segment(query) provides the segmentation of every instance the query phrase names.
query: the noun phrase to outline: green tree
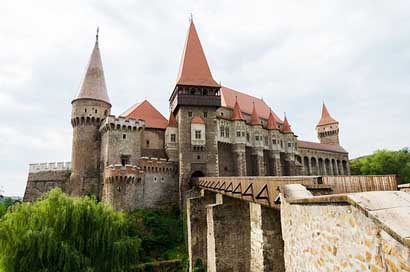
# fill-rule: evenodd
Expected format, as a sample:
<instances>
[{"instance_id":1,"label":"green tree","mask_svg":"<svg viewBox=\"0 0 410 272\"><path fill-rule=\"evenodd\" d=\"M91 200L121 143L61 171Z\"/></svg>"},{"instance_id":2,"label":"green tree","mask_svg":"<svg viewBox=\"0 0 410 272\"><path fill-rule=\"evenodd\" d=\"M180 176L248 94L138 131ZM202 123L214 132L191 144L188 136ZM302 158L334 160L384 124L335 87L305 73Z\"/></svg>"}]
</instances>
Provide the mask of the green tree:
<instances>
[{"instance_id":1,"label":"green tree","mask_svg":"<svg viewBox=\"0 0 410 272\"><path fill-rule=\"evenodd\" d=\"M352 160L350 163L351 169L352 174L375 175L394 174L399 175L402 183L406 183L410 182L410 152L408 148L404 148L403 150L397 151L380 150L375 152L371 155Z\"/></svg>"},{"instance_id":2,"label":"green tree","mask_svg":"<svg viewBox=\"0 0 410 272\"><path fill-rule=\"evenodd\" d=\"M136 264L139 258L140 242L139 238L129 235L129 227L125 215L114 210L109 206L97 202L94 198L87 197L81 198L72 198L67 196L59 189L55 189L46 194L43 199L33 204L25 203L14 205L0 220L0 271L127 271L130 265Z\"/></svg>"},{"instance_id":3,"label":"green tree","mask_svg":"<svg viewBox=\"0 0 410 272\"><path fill-rule=\"evenodd\" d=\"M162 260L181 259L186 258L186 252L183 233L183 221L181 220L177 211L169 212L161 210L151 209L138 209L128 215L129 224L132 226L132 233L141 239L142 259L145 262L149 262Z\"/></svg>"}]
</instances>

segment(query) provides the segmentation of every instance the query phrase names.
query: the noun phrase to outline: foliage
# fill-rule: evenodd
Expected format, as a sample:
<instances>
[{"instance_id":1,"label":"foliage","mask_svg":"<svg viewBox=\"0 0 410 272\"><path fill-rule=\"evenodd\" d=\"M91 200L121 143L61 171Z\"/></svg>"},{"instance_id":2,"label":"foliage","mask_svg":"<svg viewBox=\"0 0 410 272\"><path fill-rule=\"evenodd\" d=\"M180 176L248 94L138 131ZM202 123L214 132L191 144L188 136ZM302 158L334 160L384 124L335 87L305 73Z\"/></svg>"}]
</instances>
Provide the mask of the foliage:
<instances>
[{"instance_id":1,"label":"foliage","mask_svg":"<svg viewBox=\"0 0 410 272\"><path fill-rule=\"evenodd\" d=\"M203 266L202 260L198 258L199 259L196 259L193 269L194 272L205 272L205 268Z\"/></svg>"},{"instance_id":2,"label":"foliage","mask_svg":"<svg viewBox=\"0 0 410 272\"><path fill-rule=\"evenodd\" d=\"M5 197L1 203L0 201L0 218L4 215L6 214L8 208L13 205L14 202L12 198L8 197Z\"/></svg>"},{"instance_id":3,"label":"foliage","mask_svg":"<svg viewBox=\"0 0 410 272\"><path fill-rule=\"evenodd\" d=\"M110 207L98 202L93 198L88 197L80 198L71 198L62 193L60 189L55 189L46 194L44 198L34 204L26 203L14 205L10 211L0 219L0 271L126 271L131 264L137 263L139 258L140 240L134 235L130 235L129 228L125 215L115 211Z\"/></svg>"},{"instance_id":4,"label":"foliage","mask_svg":"<svg viewBox=\"0 0 410 272\"><path fill-rule=\"evenodd\" d=\"M138 209L128 215L129 224L132 226L131 231L132 234L138 236L141 240L141 257L142 261L147 262L177 259L183 260L186 256L186 252L183 233L183 223L177 211L173 211L169 212L161 210L151 209Z\"/></svg>"},{"instance_id":5,"label":"foliage","mask_svg":"<svg viewBox=\"0 0 410 272\"><path fill-rule=\"evenodd\" d=\"M380 150L375 152L371 155L352 160L350 161L351 173L353 174L372 175L395 174L399 175L402 183L410 183L410 151L408 148L404 148L404 149L397 151Z\"/></svg>"}]
</instances>

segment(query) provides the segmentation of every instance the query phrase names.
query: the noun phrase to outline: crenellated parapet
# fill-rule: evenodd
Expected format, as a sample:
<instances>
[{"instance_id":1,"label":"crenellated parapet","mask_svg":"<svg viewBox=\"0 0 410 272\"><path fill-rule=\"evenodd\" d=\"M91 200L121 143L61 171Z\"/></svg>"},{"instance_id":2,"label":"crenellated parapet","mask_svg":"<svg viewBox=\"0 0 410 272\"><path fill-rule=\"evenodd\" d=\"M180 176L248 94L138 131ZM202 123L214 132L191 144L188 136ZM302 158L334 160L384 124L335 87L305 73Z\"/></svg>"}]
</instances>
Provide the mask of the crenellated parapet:
<instances>
[{"instance_id":1,"label":"crenellated parapet","mask_svg":"<svg viewBox=\"0 0 410 272\"><path fill-rule=\"evenodd\" d=\"M109 130L130 131L138 131L142 130L145 126L145 122L142 120L138 120L130 118L121 117L121 116L117 117L113 115L109 115L103 122L100 127L100 133L104 133Z\"/></svg>"},{"instance_id":2,"label":"crenellated parapet","mask_svg":"<svg viewBox=\"0 0 410 272\"><path fill-rule=\"evenodd\" d=\"M156 173L173 174L177 172L178 168L178 164L175 162L170 161L162 158L157 158L141 157L139 161L139 164L141 168L144 172L149 173Z\"/></svg>"},{"instance_id":3,"label":"crenellated parapet","mask_svg":"<svg viewBox=\"0 0 410 272\"><path fill-rule=\"evenodd\" d=\"M104 181L108 183L118 182L122 182L133 183L141 180L142 176L144 175L144 171L142 171L140 167L133 165L126 165L124 166L120 164L115 164L117 165L112 165L105 167L104 174Z\"/></svg>"},{"instance_id":4,"label":"crenellated parapet","mask_svg":"<svg viewBox=\"0 0 410 272\"><path fill-rule=\"evenodd\" d=\"M46 171L58 171L71 170L71 162L45 162L43 163L37 163L29 164L29 173L36 173Z\"/></svg>"}]
</instances>

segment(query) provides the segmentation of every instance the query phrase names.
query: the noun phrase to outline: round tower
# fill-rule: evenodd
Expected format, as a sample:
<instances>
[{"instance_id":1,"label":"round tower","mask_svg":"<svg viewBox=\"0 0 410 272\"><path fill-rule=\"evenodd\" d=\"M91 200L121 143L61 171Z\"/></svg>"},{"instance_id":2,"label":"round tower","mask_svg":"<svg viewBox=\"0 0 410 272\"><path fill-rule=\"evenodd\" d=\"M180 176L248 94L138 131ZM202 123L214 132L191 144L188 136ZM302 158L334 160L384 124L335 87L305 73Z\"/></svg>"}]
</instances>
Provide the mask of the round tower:
<instances>
[{"instance_id":1,"label":"round tower","mask_svg":"<svg viewBox=\"0 0 410 272\"><path fill-rule=\"evenodd\" d=\"M70 178L70 190L72 195L79 196L92 194L99 198L101 188L100 155L101 142L99 128L102 122L110 113L111 106L107 91L99 48L98 39L98 29L97 31L96 42L89 61L87 69L79 90L72 102L72 106L71 121L73 129L72 154L72 172Z\"/></svg>"},{"instance_id":2,"label":"round tower","mask_svg":"<svg viewBox=\"0 0 410 272\"><path fill-rule=\"evenodd\" d=\"M322 115L320 120L316 127L316 129L319 141L323 144L338 145L339 145L339 122L332 118L329 113L325 104L323 102L322 111Z\"/></svg>"}]
</instances>

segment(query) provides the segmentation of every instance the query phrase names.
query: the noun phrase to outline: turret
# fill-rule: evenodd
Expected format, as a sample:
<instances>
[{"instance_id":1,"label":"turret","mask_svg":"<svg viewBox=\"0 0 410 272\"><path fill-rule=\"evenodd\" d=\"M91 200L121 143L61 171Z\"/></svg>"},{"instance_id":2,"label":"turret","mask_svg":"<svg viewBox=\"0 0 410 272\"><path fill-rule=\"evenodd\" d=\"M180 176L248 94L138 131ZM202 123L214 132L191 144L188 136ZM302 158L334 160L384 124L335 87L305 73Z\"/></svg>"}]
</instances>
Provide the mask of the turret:
<instances>
[{"instance_id":1,"label":"turret","mask_svg":"<svg viewBox=\"0 0 410 272\"><path fill-rule=\"evenodd\" d=\"M319 122L316 127L317 135L319 139L320 143L324 144L339 145L339 122L332 118L327 109L326 105L323 103L322 109L322 113L321 118Z\"/></svg>"},{"instance_id":2,"label":"turret","mask_svg":"<svg viewBox=\"0 0 410 272\"><path fill-rule=\"evenodd\" d=\"M171 111L169 119L168 124L165 131L165 150L168 157L169 161L178 161L178 128L176 119L173 113Z\"/></svg>"},{"instance_id":3,"label":"turret","mask_svg":"<svg viewBox=\"0 0 410 272\"><path fill-rule=\"evenodd\" d=\"M236 144L246 144L246 123L241 111L240 106L236 97L236 101L234 106L231 120L233 121L234 131L234 135L233 139L234 139L233 143Z\"/></svg>"},{"instance_id":4,"label":"turret","mask_svg":"<svg viewBox=\"0 0 410 272\"><path fill-rule=\"evenodd\" d=\"M71 121L73 129L72 154L72 171L70 179L70 190L72 195L78 196L92 194L99 198L102 169L100 171L100 147L101 143L99 129L102 122L110 113L111 106L107 91L98 42L98 29L97 31L96 42L89 61L84 78L80 86L78 93L72 101L72 106Z\"/></svg>"}]
</instances>

